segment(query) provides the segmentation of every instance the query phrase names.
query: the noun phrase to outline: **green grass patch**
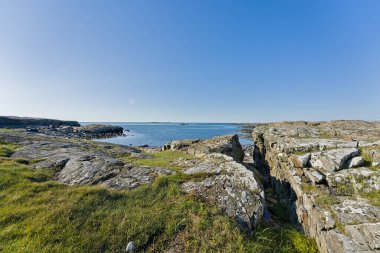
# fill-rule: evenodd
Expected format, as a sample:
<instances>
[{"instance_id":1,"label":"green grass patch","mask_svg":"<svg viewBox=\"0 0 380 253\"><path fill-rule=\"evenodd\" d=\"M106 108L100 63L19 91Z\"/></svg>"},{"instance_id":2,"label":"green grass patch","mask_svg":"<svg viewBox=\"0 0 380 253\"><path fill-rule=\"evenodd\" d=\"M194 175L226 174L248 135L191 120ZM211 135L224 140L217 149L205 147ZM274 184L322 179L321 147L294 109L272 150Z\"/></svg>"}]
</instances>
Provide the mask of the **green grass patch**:
<instances>
[{"instance_id":1,"label":"green grass patch","mask_svg":"<svg viewBox=\"0 0 380 253\"><path fill-rule=\"evenodd\" d=\"M361 156L362 156L364 160L365 161L364 166L369 167L371 166L372 162L372 156L370 155L370 151L369 151L364 148L359 148L360 157Z\"/></svg>"},{"instance_id":2,"label":"green grass patch","mask_svg":"<svg viewBox=\"0 0 380 253\"><path fill-rule=\"evenodd\" d=\"M365 162L364 161L364 166L369 168L370 169L374 171L380 171L380 166L372 166L373 159L371 155L371 150L378 149L379 149L379 146L375 147L373 147L369 149L363 148L359 148L360 157L361 156L363 157Z\"/></svg>"},{"instance_id":3,"label":"green grass patch","mask_svg":"<svg viewBox=\"0 0 380 253\"><path fill-rule=\"evenodd\" d=\"M0 128L0 132L9 132L7 133L12 132L20 132L24 130L22 129L18 129L14 128L16 129L12 128Z\"/></svg>"},{"instance_id":4,"label":"green grass patch","mask_svg":"<svg viewBox=\"0 0 380 253\"><path fill-rule=\"evenodd\" d=\"M371 203L372 204L376 206L380 206L380 190L373 190L369 192L362 192L361 195L369 200Z\"/></svg>"},{"instance_id":5,"label":"green grass patch","mask_svg":"<svg viewBox=\"0 0 380 253\"><path fill-rule=\"evenodd\" d=\"M260 227L252 237L241 231L234 220L228 217L217 209L206 204L191 195L183 193L180 189L180 184L185 181L203 177L204 175L187 175L179 174L158 179L151 185L143 186L133 190L118 191L98 186L68 186L52 181L53 174L52 170L30 169L28 165L7 158L0 161L0 252L61 252L123 252L128 242L133 240L137 246L139 251L164 252L168 250L193 252L317 252L314 242L290 227L276 229Z\"/></svg>"},{"instance_id":6,"label":"green grass patch","mask_svg":"<svg viewBox=\"0 0 380 253\"><path fill-rule=\"evenodd\" d=\"M321 206L322 207L329 208L331 205L340 203L339 199L334 195L329 192L329 191L325 189L321 189L321 188L314 185L308 184L305 183L303 186L304 191L308 193L316 194L315 201L316 204Z\"/></svg>"},{"instance_id":7,"label":"green grass patch","mask_svg":"<svg viewBox=\"0 0 380 253\"><path fill-rule=\"evenodd\" d=\"M16 149L16 148L20 147L19 145L12 143L10 143L0 138L0 157L10 157Z\"/></svg>"},{"instance_id":8,"label":"green grass patch","mask_svg":"<svg viewBox=\"0 0 380 253\"><path fill-rule=\"evenodd\" d=\"M145 154L149 157L145 158L136 157L129 155L121 157L122 160L127 163L131 163L137 165L147 166L152 167L159 167L166 168L178 171L183 168L176 163L179 159L183 159L185 161L189 161L197 159L193 156L181 151L172 151L168 150L166 151L162 151L155 153L149 154Z\"/></svg>"},{"instance_id":9,"label":"green grass patch","mask_svg":"<svg viewBox=\"0 0 380 253\"><path fill-rule=\"evenodd\" d=\"M288 223L290 222L289 217L288 205L285 204L280 201L277 202L277 203L271 206L267 206L270 212L282 222L286 222Z\"/></svg>"}]
</instances>

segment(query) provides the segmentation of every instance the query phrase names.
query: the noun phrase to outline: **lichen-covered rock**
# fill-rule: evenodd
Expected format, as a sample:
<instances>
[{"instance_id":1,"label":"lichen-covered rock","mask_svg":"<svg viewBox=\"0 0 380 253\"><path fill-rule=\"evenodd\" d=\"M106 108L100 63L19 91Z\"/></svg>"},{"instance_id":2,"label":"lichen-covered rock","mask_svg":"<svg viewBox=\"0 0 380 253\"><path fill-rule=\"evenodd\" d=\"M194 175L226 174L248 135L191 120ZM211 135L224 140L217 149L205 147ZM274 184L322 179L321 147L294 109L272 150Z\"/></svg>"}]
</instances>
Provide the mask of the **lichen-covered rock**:
<instances>
[{"instance_id":1,"label":"lichen-covered rock","mask_svg":"<svg viewBox=\"0 0 380 253\"><path fill-rule=\"evenodd\" d=\"M307 167L309 163L311 155L309 152L308 154L300 155L290 155L289 160L294 166L300 168Z\"/></svg>"},{"instance_id":2,"label":"lichen-covered rock","mask_svg":"<svg viewBox=\"0 0 380 253\"><path fill-rule=\"evenodd\" d=\"M241 164L234 161L229 157L225 155L215 154L207 155L207 162L200 164L193 168L188 169L184 172L188 174L197 173L209 173L210 176L201 181L193 181L187 182L182 185L182 189L187 192L191 192L198 195L206 200L217 204L221 210L225 211L229 215L237 220L241 227L249 231L256 227L262 219L264 212L264 192L262 187L255 177L254 173Z\"/></svg>"},{"instance_id":3,"label":"lichen-covered rock","mask_svg":"<svg viewBox=\"0 0 380 253\"><path fill-rule=\"evenodd\" d=\"M380 208L372 205L368 201L362 200L345 199L342 203L333 205L331 209L335 211L339 221L345 225L349 225L365 223L369 223L374 221L378 221L380 218Z\"/></svg>"},{"instance_id":4,"label":"lichen-covered rock","mask_svg":"<svg viewBox=\"0 0 380 253\"><path fill-rule=\"evenodd\" d=\"M368 250L366 251L373 250L379 250L380 252L380 223L363 223L363 224L347 226L345 230L349 237L351 238L355 238L355 240L359 245L363 247L363 251Z\"/></svg>"},{"instance_id":5,"label":"lichen-covered rock","mask_svg":"<svg viewBox=\"0 0 380 253\"><path fill-rule=\"evenodd\" d=\"M343 169L344 164L350 159L358 155L359 151L355 148L343 148L341 149L337 149L313 153L311 155L310 161L311 167L322 170L326 172L331 172L329 173Z\"/></svg>"},{"instance_id":6,"label":"lichen-covered rock","mask_svg":"<svg viewBox=\"0 0 380 253\"><path fill-rule=\"evenodd\" d=\"M376 150L373 155L372 158L372 166L380 166L380 150Z\"/></svg>"},{"instance_id":7,"label":"lichen-covered rock","mask_svg":"<svg viewBox=\"0 0 380 253\"><path fill-rule=\"evenodd\" d=\"M355 157L348 160L347 163L348 168L360 167L360 166L364 165L365 161L364 158L359 156L360 157Z\"/></svg>"},{"instance_id":8,"label":"lichen-covered rock","mask_svg":"<svg viewBox=\"0 0 380 253\"><path fill-rule=\"evenodd\" d=\"M352 195L356 191L363 191L367 192L373 190L380 190L380 172L372 170L364 167L360 168L345 169L335 173L329 175L327 178L328 185L334 189L334 191L349 191Z\"/></svg>"},{"instance_id":9,"label":"lichen-covered rock","mask_svg":"<svg viewBox=\"0 0 380 253\"><path fill-rule=\"evenodd\" d=\"M379 208L366 199L366 192L379 189L379 172L376 167L368 168L359 166L368 165L369 160L372 166L376 166L378 161L375 155L380 149L380 122L350 121L334 121L330 122L287 122L263 124L255 126L252 135L256 144L254 160L255 164L261 172L269 174L271 184L275 193L289 203L289 219L308 235L315 238L321 253L372 252L379 252L379 225L380 221ZM304 162L310 152L310 159L306 165ZM305 160L300 159L300 153L306 155Z\"/></svg>"},{"instance_id":10,"label":"lichen-covered rock","mask_svg":"<svg viewBox=\"0 0 380 253\"><path fill-rule=\"evenodd\" d=\"M324 182L326 178L324 175L317 170L312 168L304 168L304 172L306 177L314 184L318 184Z\"/></svg>"},{"instance_id":11,"label":"lichen-covered rock","mask_svg":"<svg viewBox=\"0 0 380 253\"><path fill-rule=\"evenodd\" d=\"M176 174L176 172L167 169L143 166L125 165L123 169L122 169L114 176L101 182L101 184L114 188L121 189L128 189L135 188L141 185L147 184L151 184L158 176L166 176Z\"/></svg>"},{"instance_id":12,"label":"lichen-covered rock","mask_svg":"<svg viewBox=\"0 0 380 253\"><path fill-rule=\"evenodd\" d=\"M110 178L113 177L120 172L124 165L123 162L116 159L102 156L90 155L82 156L75 157L70 159L62 169L56 176L57 180L66 184L72 185L77 184L97 184Z\"/></svg>"},{"instance_id":13,"label":"lichen-covered rock","mask_svg":"<svg viewBox=\"0 0 380 253\"><path fill-rule=\"evenodd\" d=\"M184 150L193 155L198 156L204 156L205 154L218 153L224 154L234 158L234 160L239 162L243 161L244 157L244 152L241 145L239 141L238 135L228 135L215 137L211 139L205 140L192 140L172 141L167 144L163 146L163 150Z\"/></svg>"},{"instance_id":14,"label":"lichen-covered rock","mask_svg":"<svg viewBox=\"0 0 380 253\"><path fill-rule=\"evenodd\" d=\"M201 140L174 140L170 142L169 143L164 145L162 149L165 150L179 150L190 146L194 144L195 143L199 142Z\"/></svg>"}]
</instances>

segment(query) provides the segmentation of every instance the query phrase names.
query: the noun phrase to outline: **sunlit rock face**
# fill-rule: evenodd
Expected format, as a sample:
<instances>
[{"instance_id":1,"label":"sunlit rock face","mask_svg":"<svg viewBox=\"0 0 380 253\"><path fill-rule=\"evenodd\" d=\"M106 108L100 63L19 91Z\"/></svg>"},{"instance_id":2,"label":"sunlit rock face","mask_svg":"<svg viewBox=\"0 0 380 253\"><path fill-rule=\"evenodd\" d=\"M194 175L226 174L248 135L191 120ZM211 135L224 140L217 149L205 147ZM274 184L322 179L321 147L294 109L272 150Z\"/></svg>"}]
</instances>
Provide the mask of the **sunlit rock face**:
<instances>
[{"instance_id":1,"label":"sunlit rock face","mask_svg":"<svg viewBox=\"0 0 380 253\"><path fill-rule=\"evenodd\" d=\"M270 182L278 194L286 198L290 212L290 219L302 230L310 236L315 238L321 252L380 252L380 210L378 206L380 183L379 167L380 163L380 122L352 121L332 121L330 122L285 122L256 125L252 133L256 146L256 153L254 162L260 171L267 171L270 176Z\"/></svg>"}]
</instances>

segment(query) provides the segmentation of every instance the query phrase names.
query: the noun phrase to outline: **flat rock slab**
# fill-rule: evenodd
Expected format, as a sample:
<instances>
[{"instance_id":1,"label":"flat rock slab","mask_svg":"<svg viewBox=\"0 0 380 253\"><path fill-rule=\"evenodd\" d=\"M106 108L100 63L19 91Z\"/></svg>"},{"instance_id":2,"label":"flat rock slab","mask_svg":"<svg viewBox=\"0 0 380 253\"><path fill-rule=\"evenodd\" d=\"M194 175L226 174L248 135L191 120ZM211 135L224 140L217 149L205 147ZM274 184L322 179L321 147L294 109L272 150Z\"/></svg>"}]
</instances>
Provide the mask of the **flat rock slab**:
<instances>
[{"instance_id":1,"label":"flat rock slab","mask_svg":"<svg viewBox=\"0 0 380 253\"><path fill-rule=\"evenodd\" d=\"M373 206L364 200L357 200L345 199L341 204L337 204L332 206L332 208L336 214L340 222L345 225L351 225L365 223L369 223L376 222L380 220L380 207Z\"/></svg>"},{"instance_id":2,"label":"flat rock slab","mask_svg":"<svg viewBox=\"0 0 380 253\"><path fill-rule=\"evenodd\" d=\"M123 167L124 167L124 163L121 161L113 158L101 156L91 155L84 156L80 156L69 159L65 166L59 171L55 178L59 181L69 185L80 184L97 184L108 179L113 177L118 174Z\"/></svg>"},{"instance_id":3,"label":"flat rock slab","mask_svg":"<svg viewBox=\"0 0 380 253\"><path fill-rule=\"evenodd\" d=\"M379 252L380 250L380 223L365 223L363 224L346 226L345 229L346 232L349 237L357 243L362 250L366 252L371 251L375 252L375 251Z\"/></svg>"},{"instance_id":4,"label":"flat rock slab","mask_svg":"<svg viewBox=\"0 0 380 253\"><path fill-rule=\"evenodd\" d=\"M365 167L359 167L361 168L346 169L330 174L327 178L328 185L333 188L351 188L356 191L365 191L367 192L373 190L380 190L380 172L369 169Z\"/></svg>"},{"instance_id":5,"label":"flat rock slab","mask_svg":"<svg viewBox=\"0 0 380 253\"><path fill-rule=\"evenodd\" d=\"M176 174L174 171L162 168L147 167L143 166L125 165L123 169L122 169L113 177L109 179L103 181L101 184L105 185L113 188L122 189L129 188L127 189L135 188L141 185L147 184L151 184L158 176L166 176Z\"/></svg>"},{"instance_id":6,"label":"flat rock slab","mask_svg":"<svg viewBox=\"0 0 380 253\"><path fill-rule=\"evenodd\" d=\"M359 155L359 153L358 149L354 148L344 148L340 149L337 149L320 152L314 153L311 154L310 163L311 167L322 170L326 172L334 172L343 169L344 164L350 159L358 155Z\"/></svg>"}]
</instances>

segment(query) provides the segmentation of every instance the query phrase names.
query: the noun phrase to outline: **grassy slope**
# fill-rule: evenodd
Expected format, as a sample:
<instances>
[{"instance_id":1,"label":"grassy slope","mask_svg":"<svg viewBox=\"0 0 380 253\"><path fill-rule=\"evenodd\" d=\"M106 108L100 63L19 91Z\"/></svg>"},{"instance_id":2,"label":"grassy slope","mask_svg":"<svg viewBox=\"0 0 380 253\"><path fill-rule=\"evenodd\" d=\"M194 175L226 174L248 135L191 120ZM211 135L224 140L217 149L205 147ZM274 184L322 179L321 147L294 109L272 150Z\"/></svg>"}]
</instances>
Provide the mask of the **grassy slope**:
<instances>
[{"instance_id":1,"label":"grassy slope","mask_svg":"<svg viewBox=\"0 0 380 253\"><path fill-rule=\"evenodd\" d=\"M253 237L249 237L239 229L233 220L193 196L180 192L179 184L191 177L180 174L158 179L151 185L128 191L117 191L97 186L67 186L51 181L52 172L48 170L31 170L24 160L13 160L9 158L0 158L0 252L123 252L126 245L130 240L134 240L140 251L149 251L162 252L170 248L180 248L186 252L316 252L314 244L297 231L291 228L272 229L266 228L259 228ZM12 144L3 143L7 148L12 149Z\"/></svg>"},{"instance_id":2,"label":"grassy slope","mask_svg":"<svg viewBox=\"0 0 380 253\"><path fill-rule=\"evenodd\" d=\"M183 152L179 151L162 151L157 153L147 154L151 158L147 159L142 159L126 155L126 156L121 157L122 160L127 163L131 163L137 165L155 167L162 167L174 170L176 171L180 171L181 167L175 164L175 161L179 159L188 160L192 160L196 159L195 157Z\"/></svg>"}]
</instances>

